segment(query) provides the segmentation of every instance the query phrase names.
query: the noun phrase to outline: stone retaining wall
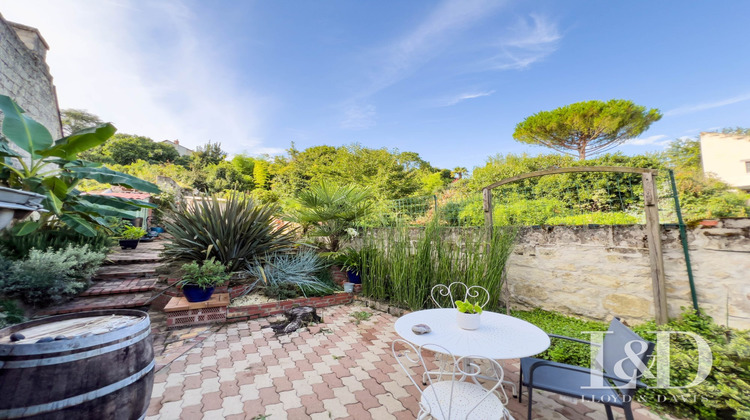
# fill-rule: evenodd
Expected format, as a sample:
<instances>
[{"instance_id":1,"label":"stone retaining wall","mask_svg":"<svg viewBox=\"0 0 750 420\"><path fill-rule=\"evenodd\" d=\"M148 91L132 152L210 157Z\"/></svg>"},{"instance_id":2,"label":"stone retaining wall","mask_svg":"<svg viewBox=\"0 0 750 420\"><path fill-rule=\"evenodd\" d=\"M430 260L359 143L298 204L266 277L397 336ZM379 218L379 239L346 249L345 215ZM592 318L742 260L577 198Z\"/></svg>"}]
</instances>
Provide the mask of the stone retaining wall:
<instances>
[{"instance_id":1,"label":"stone retaining wall","mask_svg":"<svg viewBox=\"0 0 750 420\"><path fill-rule=\"evenodd\" d=\"M645 226L590 226L547 226L536 228L526 228L521 231L515 250L508 263L508 281L512 307L522 309L537 307L592 319L606 321L618 315L635 324L654 318L654 307ZM688 231L688 243L700 308L718 323L741 329L750 329L750 219L725 219L713 226L700 226ZM662 226L662 234L669 315L676 316L681 313L680 307L692 307L685 261L677 227Z\"/></svg>"}]
</instances>

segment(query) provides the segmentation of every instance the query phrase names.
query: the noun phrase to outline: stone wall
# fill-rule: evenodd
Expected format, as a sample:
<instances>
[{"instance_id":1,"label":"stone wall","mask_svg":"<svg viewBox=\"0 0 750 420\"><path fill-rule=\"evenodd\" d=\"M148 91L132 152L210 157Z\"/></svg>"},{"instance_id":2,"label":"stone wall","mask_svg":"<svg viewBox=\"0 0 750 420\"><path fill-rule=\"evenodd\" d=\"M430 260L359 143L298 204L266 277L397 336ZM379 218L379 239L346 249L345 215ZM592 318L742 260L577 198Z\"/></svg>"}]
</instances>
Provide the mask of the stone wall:
<instances>
[{"instance_id":1,"label":"stone wall","mask_svg":"<svg viewBox=\"0 0 750 420\"><path fill-rule=\"evenodd\" d=\"M508 283L511 295L511 306L515 308L541 308L587 318L605 321L619 315L634 324L654 318L654 307L645 226L606 226L599 227L556 226L523 229L508 265ZM688 243L700 308L718 323L741 329L750 329L750 219L724 219L715 226L700 226L688 231ZM678 229L663 226L662 233L669 314L674 317L681 313L680 307L692 307L686 266Z\"/></svg>"},{"instance_id":2,"label":"stone wall","mask_svg":"<svg viewBox=\"0 0 750 420\"><path fill-rule=\"evenodd\" d=\"M48 47L44 40L36 29L7 21L0 15L0 94L6 95L12 98L25 110L28 115L45 126L50 132L54 139L60 138L62 134L61 122L53 79L45 60ZM22 152L14 145L10 145L17 151Z\"/></svg>"}]
</instances>

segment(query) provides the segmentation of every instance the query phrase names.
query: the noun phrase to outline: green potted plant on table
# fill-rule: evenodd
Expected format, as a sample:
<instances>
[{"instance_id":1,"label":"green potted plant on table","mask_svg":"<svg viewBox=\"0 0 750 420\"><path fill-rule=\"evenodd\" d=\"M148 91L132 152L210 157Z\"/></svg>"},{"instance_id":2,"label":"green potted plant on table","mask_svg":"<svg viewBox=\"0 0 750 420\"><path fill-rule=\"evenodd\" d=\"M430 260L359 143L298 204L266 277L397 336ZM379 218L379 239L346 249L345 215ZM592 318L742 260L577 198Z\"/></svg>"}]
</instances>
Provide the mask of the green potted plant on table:
<instances>
[{"instance_id":1,"label":"green potted plant on table","mask_svg":"<svg viewBox=\"0 0 750 420\"><path fill-rule=\"evenodd\" d=\"M206 301L210 298L214 291L215 287L223 284L228 280L230 276L226 271L226 266L212 259L204 261L201 266L195 261L185 264L181 267L184 274L182 279L177 283L182 287L182 291L184 295L189 302L201 302Z\"/></svg>"},{"instance_id":2,"label":"green potted plant on table","mask_svg":"<svg viewBox=\"0 0 750 420\"><path fill-rule=\"evenodd\" d=\"M457 322L460 328L468 330L475 330L479 328L480 322L480 316L483 310L478 304L472 304L471 302L458 300L455 302L457 311Z\"/></svg>"},{"instance_id":3,"label":"green potted plant on table","mask_svg":"<svg viewBox=\"0 0 750 420\"><path fill-rule=\"evenodd\" d=\"M120 231L119 236L120 237L119 244L122 249L136 249L139 242L142 237L146 235L146 231L139 227L130 226L126 226Z\"/></svg>"}]
</instances>

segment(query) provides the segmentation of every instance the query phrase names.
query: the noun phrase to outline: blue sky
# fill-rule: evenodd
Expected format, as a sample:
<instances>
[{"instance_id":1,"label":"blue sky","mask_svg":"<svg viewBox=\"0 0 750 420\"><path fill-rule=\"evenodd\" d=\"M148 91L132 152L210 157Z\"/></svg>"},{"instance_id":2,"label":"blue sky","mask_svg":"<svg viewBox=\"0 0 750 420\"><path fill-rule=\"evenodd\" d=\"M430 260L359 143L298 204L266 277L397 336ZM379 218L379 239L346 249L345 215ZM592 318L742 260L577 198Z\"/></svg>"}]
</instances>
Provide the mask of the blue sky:
<instances>
[{"instance_id":1,"label":"blue sky","mask_svg":"<svg viewBox=\"0 0 750 420\"><path fill-rule=\"evenodd\" d=\"M750 84L747 27L750 2L690 2L496 1L474 0L420 1L234 1L0 0L0 12L5 18L39 28L51 47L48 58L62 107L84 108L116 124L121 131L149 136L157 140L177 138L188 147L219 140L228 152L280 153L294 141L297 147L359 143L368 147L384 147L416 152L438 167L477 166L496 153L545 153L546 149L519 144L512 140L513 127L528 115L582 100L621 98L664 112L664 117L639 138L616 149L628 154L662 150L666 141L728 126L750 126Z\"/></svg>"}]
</instances>

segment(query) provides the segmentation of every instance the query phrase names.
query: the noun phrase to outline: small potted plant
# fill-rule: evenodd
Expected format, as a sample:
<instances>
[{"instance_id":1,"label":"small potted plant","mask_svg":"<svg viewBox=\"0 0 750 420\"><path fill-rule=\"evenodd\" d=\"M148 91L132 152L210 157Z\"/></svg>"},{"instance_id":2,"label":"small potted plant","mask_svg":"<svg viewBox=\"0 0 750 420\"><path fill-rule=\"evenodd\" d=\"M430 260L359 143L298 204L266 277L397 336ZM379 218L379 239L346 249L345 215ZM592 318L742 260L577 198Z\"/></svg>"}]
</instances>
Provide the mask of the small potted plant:
<instances>
[{"instance_id":1,"label":"small potted plant","mask_svg":"<svg viewBox=\"0 0 750 420\"><path fill-rule=\"evenodd\" d=\"M223 284L228 280L230 276L226 271L226 266L212 259L204 261L201 266L195 261L185 264L181 268L184 273L183 278L177 283L182 287L182 291L184 295L189 302L201 302L209 300L214 291L215 287Z\"/></svg>"},{"instance_id":2,"label":"small potted plant","mask_svg":"<svg viewBox=\"0 0 750 420\"><path fill-rule=\"evenodd\" d=\"M146 235L146 231L139 227L130 226L126 226L120 231L119 236L120 237L119 244L122 249L136 249L139 242L142 237Z\"/></svg>"},{"instance_id":3,"label":"small potted plant","mask_svg":"<svg viewBox=\"0 0 750 420\"><path fill-rule=\"evenodd\" d=\"M328 258L336 265L340 266L343 271L346 271L349 283L356 284L361 284L362 253L354 248L347 248L337 252L327 253Z\"/></svg>"},{"instance_id":4,"label":"small potted plant","mask_svg":"<svg viewBox=\"0 0 750 420\"><path fill-rule=\"evenodd\" d=\"M460 300L455 301L457 312L457 322L460 328L467 330L475 330L479 328L480 322L480 316L483 310L478 304L473 304L470 302L464 302Z\"/></svg>"}]
</instances>

